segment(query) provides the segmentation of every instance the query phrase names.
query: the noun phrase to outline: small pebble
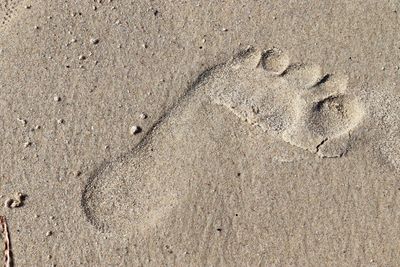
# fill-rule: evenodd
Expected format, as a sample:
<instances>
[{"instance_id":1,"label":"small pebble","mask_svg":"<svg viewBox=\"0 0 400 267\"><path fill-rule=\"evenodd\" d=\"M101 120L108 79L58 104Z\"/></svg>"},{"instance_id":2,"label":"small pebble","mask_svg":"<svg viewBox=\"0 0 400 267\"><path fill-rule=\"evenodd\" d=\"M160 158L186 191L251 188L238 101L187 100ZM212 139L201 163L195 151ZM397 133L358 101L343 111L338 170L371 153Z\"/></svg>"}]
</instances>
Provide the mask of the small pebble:
<instances>
[{"instance_id":1,"label":"small pebble","mask_svg":"<svg viewBox=\"0 0 400 267\"><path fill-rule=\"evenodd\" d=\"M142 129L138 126L132 126L130 130L130 133L133 135L140 133Z\"/></svg>"},{"instance_id":2,"label":"small pebble","mask_svg":"<svg viewBox=\"0 0 400 267\"><path fill-rule=\"evenodd\" d=\"M99 43L99 39L95 38L91 38L90 40L90 44L91 43L95 45Z\"/></svg>"},{"instance_id":3,"label":"small pebble","mask_svg":"<svg viewBox=\"0 0 400 267\"><path fill-rule=\"evenodd\" d=\"M222 28L222 32L223 30L225 32L229 30L226 28Z\"/></svg>"},{"instance_id":4,"label":"small pebble","mask_svg":"<svg viewBox=\"0 0 400 267\"><path fill-rule=\"evenodd\" d=\"M147 114L143 113L142 112L139 116L139 118L144 120L145 119L147 118Z\"/></svg>"},{"instance_id":5,"label":"small pebble","mask_svg":"<svg viewBox=\"0 0 400 267\"><path fill-rule=\"evenodd\" d=\"M46 234L47 237L51 236L53 234L52 231L47 231Z\"/></svg>"},{"instance_id":6,"label":"small pebble","mask_svg":"<svg viewBox=\"0 0 400 267\"><path fill-rule=\"evenodd\" d=\"M85 60L86 58L86 56L82 55L80 55L79 58L79 60Z\"/></svg>"},{"instance_id":7,"label":"small pebble","mask_svg":"<svg viewBox=\"0 0 400 267\"><path fill-rule=\"evenodd\" d=\"M7 203L9 208L15 208L23 206L23 201L24 201L26 196L22 193L18 192L15 195L16 199L11 199L7 200L10 201Z\"/></svg>"},{"instance_id":8,"label":"small pebble","mask_svg":"<svg viewBox=\"0 0 400 267\"><path fill-rule=\"evenodd\" d=\"M57 122L59 124L63 124L64 122L64 120L62 119L58 119Z\"/></svg>"},{"instance_id":9,"label":"small pebble","mask_svg":"<svg viewBox=\"0 0 400 267\"><path fill-rule=\"evenodd\" d=\"M28 142L30 141L24 143L24 147L28 147L32 145L32 142Z\"/></svg>"},{"instance_id":10,"label":"small pebble","mask_svg":"<svg viewBox=\"0 0 400 267\"><path fill-rule=\"evenodd\" d=\"M55 102L57 102L61 101L61 97L57 96L55 96L54 99Z\"/></svg>"},{"instance_id":11,"label":"small pebble","mask_svg":"<svg viewBox=\"0 0 400 267\"><path fill-rule=\"evenodd\" d=\"M28 122L24 119L18 118L16 119L24 125L28 124L26 123Z\"/></svg>"}]
</instances>

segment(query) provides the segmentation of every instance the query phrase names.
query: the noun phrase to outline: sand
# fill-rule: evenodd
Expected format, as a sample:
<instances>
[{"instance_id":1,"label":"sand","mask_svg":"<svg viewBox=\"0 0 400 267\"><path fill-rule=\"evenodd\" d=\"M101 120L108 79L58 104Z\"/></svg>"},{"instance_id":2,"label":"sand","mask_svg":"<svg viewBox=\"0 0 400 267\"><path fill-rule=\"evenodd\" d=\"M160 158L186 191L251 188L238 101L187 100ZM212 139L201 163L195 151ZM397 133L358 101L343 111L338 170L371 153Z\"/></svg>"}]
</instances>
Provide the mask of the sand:
<instances>
[{"instance_id":1,"label":"sand","mask_svg":"<svg viewBox=\"0 0 400 267\"><path fill-rule=\"evenodd\" d=\"M140 1L114 0L78 1L50 1L0 0L0 143L2 150L0 161L0 254L0 262L13 266L400 266L400 198L400 77L400 3L396 1Z\"/></svg>"}]
</instances>

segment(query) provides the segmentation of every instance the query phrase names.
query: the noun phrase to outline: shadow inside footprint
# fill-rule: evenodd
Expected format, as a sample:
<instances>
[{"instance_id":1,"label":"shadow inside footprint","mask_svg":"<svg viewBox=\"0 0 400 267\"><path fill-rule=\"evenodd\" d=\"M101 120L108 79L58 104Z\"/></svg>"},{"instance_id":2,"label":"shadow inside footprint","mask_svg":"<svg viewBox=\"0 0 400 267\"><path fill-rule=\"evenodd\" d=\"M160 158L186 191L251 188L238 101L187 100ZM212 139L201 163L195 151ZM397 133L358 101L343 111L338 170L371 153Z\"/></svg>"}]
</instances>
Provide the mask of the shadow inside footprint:
<instances>
[{"instance_id":1,"label":"shadow inside footprint","mask_svg":"<svg viewBox=\"0 0 400 267\"><path fill-rule=\"evenodd\" d=\"M129 225L136 229L146 229L160 223L178 206L183 203L189 187L199 179L196 169L218 170L222 158L219 154L224 143L232 130L223 116L221 109L231 112L244 121L259 128L267 133L293 145L323 156L341 156L347 148L348 134L362 119L362 109L357 100L346 95L347 84L345 80L326 78L318 66L307 66L300 64L290 64L288 56L283 55L279 49L260 51L249 47L227 62L214 67L201 74L185 93L152 127L136 147L112 162L105 163L90 176L82 194L82 208L89 221L100 230L127 231L118 225Z\"/></svg>"}]
</instances>

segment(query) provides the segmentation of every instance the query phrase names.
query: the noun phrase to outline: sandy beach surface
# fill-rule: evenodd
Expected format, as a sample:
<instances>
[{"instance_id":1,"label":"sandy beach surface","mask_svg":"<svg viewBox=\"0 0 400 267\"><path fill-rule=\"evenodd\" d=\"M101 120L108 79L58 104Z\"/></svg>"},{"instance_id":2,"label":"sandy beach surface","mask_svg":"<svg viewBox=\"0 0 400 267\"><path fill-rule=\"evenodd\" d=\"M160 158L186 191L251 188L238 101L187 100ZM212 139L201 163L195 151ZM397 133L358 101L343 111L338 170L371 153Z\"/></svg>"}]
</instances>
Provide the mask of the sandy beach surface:
<instances>
[{"instance_id":1,"label":"sandy beach surface","mask_svg":"<svg viewBox=\"0 0 400 267\"><path fill-rule=\"evenodd\" d=\"M400 266L400 2L395 0L299 1L241 1L25 0L0 0L0 265L9 266Z\"/></svg>"}]
</instances>

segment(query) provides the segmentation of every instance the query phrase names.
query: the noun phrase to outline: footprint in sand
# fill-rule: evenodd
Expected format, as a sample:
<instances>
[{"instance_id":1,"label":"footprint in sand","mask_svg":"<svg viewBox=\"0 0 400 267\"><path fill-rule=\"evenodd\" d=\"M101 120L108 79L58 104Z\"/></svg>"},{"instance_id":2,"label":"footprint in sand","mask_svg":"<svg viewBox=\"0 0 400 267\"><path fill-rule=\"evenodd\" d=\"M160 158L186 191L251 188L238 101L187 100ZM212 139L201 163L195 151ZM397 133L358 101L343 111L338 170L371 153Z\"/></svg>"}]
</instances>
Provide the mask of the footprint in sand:
<instances>
[{"instance_id":1,"label":"footprint in sand","mask_svg":"<svg viewBox=\"0 0 400 267\"><path fill-rule=\"evenodd\" d=\"M227 108L227 116L231 112L243 120L260 128L268 134L323 157L341 157L348 149L350 132L361 123L363 115L363 108L357 99L346 93L347 83L346 78L324 75L318 66L308 66L290 63L289 57L277 49L262 51L250 48L243 51L227 62L203 72L180 99L157 121L133 150L113 161L104 163L90 176L82 194L82 208L90 223L100 230L111 230L124 231L123 226L129 225L137 229L145 229L155 225L172 212L177 205L181 203L192 181L197 179L196 168L207 169L202 160L203 154L196 151L207 151L207 158L218 154L218 146L222 142L210 134L214 129L224 129L223 107Z\"/></svg>"},{"instance_id":2,"label":"footprint in sand","mask_svg":"<svg viewBox=\"0 0 400 267\"><path fill-rule=\"evenodd\" d=\"M12 18L13 17L17 7L22 1L23 0L0 0L0 27L8 23Z\"/></svg>"}]
</instances>

